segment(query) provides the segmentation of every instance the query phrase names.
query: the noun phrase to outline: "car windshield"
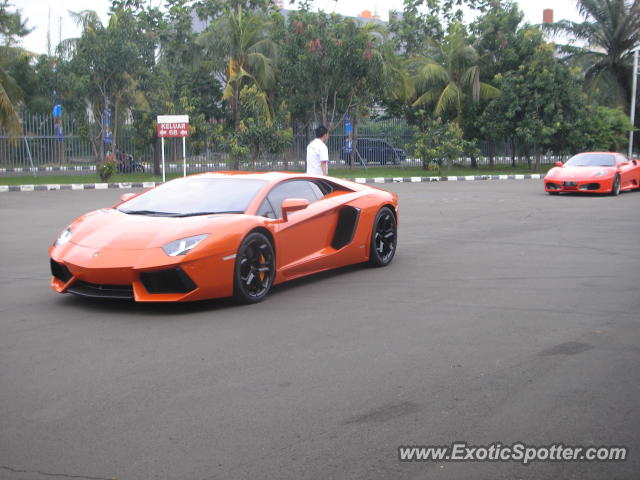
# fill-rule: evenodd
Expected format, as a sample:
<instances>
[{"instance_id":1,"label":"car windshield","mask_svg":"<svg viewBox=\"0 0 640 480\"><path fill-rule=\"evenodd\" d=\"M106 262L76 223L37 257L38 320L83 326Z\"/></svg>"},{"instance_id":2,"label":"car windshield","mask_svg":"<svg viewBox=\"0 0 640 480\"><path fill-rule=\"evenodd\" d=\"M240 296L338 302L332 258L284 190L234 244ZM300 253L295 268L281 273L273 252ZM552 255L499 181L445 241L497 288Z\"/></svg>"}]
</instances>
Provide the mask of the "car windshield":
<instances>
[{"instance_id":1,"label":"car windshield","mask_svg":"<svg viewBox=\"0 0 640 480\"><path fill-rule=\"evenodd\" d=\"M602 153L588 153L586 154L581 154L574 156L566 162L565 166L598 166L611 167L615 166L615 160L614 155Z\"/></svg>"},{"instance_id":2,"label":"car windshield","mask_svg":"<svg viewBox=\"0 0 640 480\"><path fill-rule=\"evenodd\" d=\"M216 178L188 177L171 181L162 185L128 201L117 208L122 213L155 216L168 216L181 217L221 213L244 213L252 200L267 182L262 180L235 178Z\"/></svg>"}]
</instances>

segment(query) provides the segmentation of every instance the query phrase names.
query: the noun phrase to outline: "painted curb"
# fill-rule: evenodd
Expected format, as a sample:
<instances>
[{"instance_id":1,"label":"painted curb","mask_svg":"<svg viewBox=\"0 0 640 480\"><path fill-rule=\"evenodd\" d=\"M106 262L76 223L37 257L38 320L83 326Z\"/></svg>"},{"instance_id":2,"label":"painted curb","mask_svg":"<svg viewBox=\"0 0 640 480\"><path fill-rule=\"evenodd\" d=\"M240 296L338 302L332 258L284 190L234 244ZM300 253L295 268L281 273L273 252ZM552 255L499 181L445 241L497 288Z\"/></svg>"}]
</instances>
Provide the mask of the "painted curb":
<instances>
[{"instance_id":1,"label":"painted curb","mask_svg":"<svg viewBox=\"0 0 640 480\"><path fill-rule=\"evenodd\" d=\"M356 183L365 184L408 183L429 183L434 182L504 180L539 180L544 178L544 174L528 174L524 175L492 175L470 176L426 177L387 177L365 178L346 178ZM68 190L95 190L118 189L147 188L153 188L163 182L137 182L133 183L125 182L120 183L65 184L14 185L0 185L0 193L13 192L51 191Z\"/></svg>"}]
</instances>

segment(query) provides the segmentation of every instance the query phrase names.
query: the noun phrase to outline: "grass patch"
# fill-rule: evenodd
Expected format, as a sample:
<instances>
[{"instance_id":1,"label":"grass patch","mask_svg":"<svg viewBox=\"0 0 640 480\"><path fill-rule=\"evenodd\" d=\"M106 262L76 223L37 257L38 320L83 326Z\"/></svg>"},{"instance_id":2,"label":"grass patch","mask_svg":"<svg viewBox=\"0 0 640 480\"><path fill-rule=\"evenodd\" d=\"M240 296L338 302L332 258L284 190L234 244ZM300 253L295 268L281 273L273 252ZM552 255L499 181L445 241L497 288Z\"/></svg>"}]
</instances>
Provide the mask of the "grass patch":
<instances>
[{"instance_id":1,"label":"grass patch","mask_svg":"<svg viewBox=\"0 0 640 480\"><path fill-rule=\"evenodd\" d=\"M497 165L492 168L483 165L477 169L453 166L450 170L442 169L439 173L426 170L419 167L374 167L334 168L330 168L330 175L341 178L371 178L382 177L386 178L399 177L460 176L493 175L504 175L529 174L533 172L524 164L514 168L509 165ZM87 175L41 175L37 176L29 175L0 177L0 185L22 185L63 184L74 184L101 183L97 174L89 174ZM135 173L131 174L117 174L110 178L109 183L125 183L162 182L162 177L147 173ZM181 173L172 173L167 175L167 180L182 177ZM540 173L546 173L553 165L542 165Z\"/></svg>"},{"instance_id":2,"label":"grass patch","mask_svg":"<svg viewBox=\"0 0 640 480\"><path fill-rule=\"evenodd\" d=\"M86 175L40 175L36 177L31 175L6 177L0 177L0 185L32 185L55 184L85 184L102 183L97 174L90 174ZM115 175L110 178L108 183L130 183L153 182L161 182L163 177L150 174L142 173L136 174L121 174ZM166 179L169 180L183 175L169 174Z\"/></svg>"},{"instance_id":3,"label":"grass patch","mask_svg":"<svg viewBox=\"0 0 640 480\"><path fill-rule=\"evenodd\" d=\"M334 168L330 169L329 174L333 176L345 178L368 178L383 177L387 178L396 177L420 177L443 176L466 176L489 175L504 175L527 174L535 173L530 170L526 164L514 168L509 165L497 165L492 168L483 166L478 168L462 167L454 166L450 170L443 168L439 173L426 170L420 167L392 167L388 168L384 167L370 167L366 169L362 167L346 168ZM541 169L539 173L546 173L553 165L541 165Z\"/></svg>"}]
</instances>

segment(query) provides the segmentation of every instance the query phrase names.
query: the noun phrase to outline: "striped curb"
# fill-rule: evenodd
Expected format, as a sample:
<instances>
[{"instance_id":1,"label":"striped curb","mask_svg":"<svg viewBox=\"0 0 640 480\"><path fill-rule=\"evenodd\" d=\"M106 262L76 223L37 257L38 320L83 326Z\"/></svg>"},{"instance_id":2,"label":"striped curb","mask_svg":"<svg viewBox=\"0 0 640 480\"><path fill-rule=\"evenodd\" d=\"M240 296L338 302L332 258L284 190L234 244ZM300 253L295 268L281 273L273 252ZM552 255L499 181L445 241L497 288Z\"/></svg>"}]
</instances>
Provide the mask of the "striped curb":
<instances>
[{"instance_id":1,"label":"striped curb","mask_svg":"<svg viewBox=\"0 0 640 480\"><path fill-rule=\"evenodd\" d=\"M494 175L472 176L425 177L388 177L366 178L359 178L345 179L361 184L413 183L425 183L436 182L498 180L539 180L544 178L544 174L528 174L524 175ZM163 182L146 182L128 183L124 182L122 183L104 183L82 184L52 184L30 185L0 185L0 193L13 192L50 191L59 190L95 190L118 189L147 188L153 188Z\"/></svg>"}]
</instances>

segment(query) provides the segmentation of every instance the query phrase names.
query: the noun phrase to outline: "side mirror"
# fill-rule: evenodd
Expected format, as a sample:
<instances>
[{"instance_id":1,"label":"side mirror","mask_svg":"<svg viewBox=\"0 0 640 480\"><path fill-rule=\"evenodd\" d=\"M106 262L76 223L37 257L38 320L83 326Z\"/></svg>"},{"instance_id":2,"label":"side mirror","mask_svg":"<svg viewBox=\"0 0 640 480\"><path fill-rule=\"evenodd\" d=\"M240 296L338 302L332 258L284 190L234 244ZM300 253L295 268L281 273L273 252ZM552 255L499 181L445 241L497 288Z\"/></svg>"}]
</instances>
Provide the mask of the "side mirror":
<instances>
[{"instance_id":1,"label":"side mirror","mask_svg":"<svg viewBox=\"0 0 640 480\"><path fill-rule=\"evenodd\" d=\"M133 193L126 193L120 196L120 200L121 202L125 202L137 196L139 194Z\"/></svg>"},{"instance_id":2,"label":"side mirror","mask_svg":"<svg viewBox=\"0 0 640 480\"><path fill-rule=\"evenodd\" d=\"M284 222L288 222L288 214L297 211L305 209L309 206L309 201L305 199L295 198L285 199L282 203L281 207L282 213L282 217Z\"/></svg>"},{"instance_id":3,"label":"side mirror","mask_svg":"<svg viewBox=\"0 0 640 480\"><path fill-rule=\"evenodd\" d=\"M564 162L558 161L556 163L555 161L555 166L559 167L563 167L564 164L562 163Z\"/></svg>"}]
</instances>

